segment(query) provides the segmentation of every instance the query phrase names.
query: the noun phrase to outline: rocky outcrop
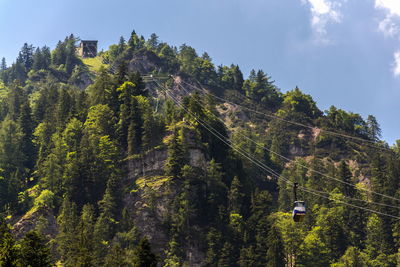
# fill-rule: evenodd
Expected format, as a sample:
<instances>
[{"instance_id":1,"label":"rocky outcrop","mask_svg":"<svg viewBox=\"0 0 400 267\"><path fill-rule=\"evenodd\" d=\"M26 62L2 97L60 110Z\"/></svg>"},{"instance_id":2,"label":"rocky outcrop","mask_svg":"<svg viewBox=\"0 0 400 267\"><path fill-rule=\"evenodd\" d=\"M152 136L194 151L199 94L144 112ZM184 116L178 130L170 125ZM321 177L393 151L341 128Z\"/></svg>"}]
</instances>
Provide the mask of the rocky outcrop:
<instances>
[{"instance_id":1,"label":"rocky outcrop","mask_svg":"<svg viewBox=\"0 0 400 267\"><path fill-rule=\"evenodd\" d=\"M38 230L50 240L56 236L58 232L57 227L56 219L51 209L46 207L41 207L35 210L32 210L26 214L14 224L12 231L15 237L18 239L22 238L26 233L32 230Z\"/></svg>"},{"instance_id":2,"label":"rocky outcrop","mask_svg":"<svg viewBox=\"0 0 400 267\"><path fill-rule=\"evenodd\" d=\"M164 169L168 155L167 148L162 148L164 149L152 150L144 155L133 159L128 159L128 180L134 180L138 177L147 177L163 175L164 173ZM190 147L188 148L189 164L194 167L205 168L207 163L205 155L201 149L196 147L193 141L187 141Z\"/></svg>"},{"instance_id":3,"label":"rocky outcrop","mask_svg":"<svg viewBox=\"0 0 400 267\"><path fill-rule=\"evenodd\" d=\"M162 66L162 62L160 59L154 52L146 50L140 50L133 54L133 58L129 61L128 66L129 71L133 71L138 72L143 75L143 74L147 74L152 72L154 71L158 72L162 72L163 70Z\"/></svg>"},{"instance_id":4,"label":"rocky outcrop","mask_svg":"<svg viewBox=\"0 0 400 267\"><path fill-rule=\"evenodd\" d=\"M175 214L173 209L174 205L173 201L182 188L182 181L169 176L165 176L164 169L168 155L167 147L156 150L152 150L141 157L128 159L128 171L129 173L127 182L132 184L132 189L125 197L124 204L130 215L134 225L138 228L140 233L148 238L152 246L153 251L163 259L168 248L168 243L171 239L168 222L171 222L171 217ZM187 152L190 165L204 169L207 167L207 162L206 157L202 149L197 146L189 130L186 136ZM189 266L202 266L205 256L200 244L191 242L185 250L187 253L187 259Z\"/></svg>"},{"instance_id":5,"label":"rocky outcrop","mask_svg":"<svg viewBox=\"0 0 400 267\"><path fill-rule=\"evenodd\" d=\"M147 176L162 175L164 172L164 166L167 159L167 152L166 148L161 150L152 150L143 156L133 159L128 159L128 179L133 181L136 177L143 176Z\"/></svg>"}]
</instances>

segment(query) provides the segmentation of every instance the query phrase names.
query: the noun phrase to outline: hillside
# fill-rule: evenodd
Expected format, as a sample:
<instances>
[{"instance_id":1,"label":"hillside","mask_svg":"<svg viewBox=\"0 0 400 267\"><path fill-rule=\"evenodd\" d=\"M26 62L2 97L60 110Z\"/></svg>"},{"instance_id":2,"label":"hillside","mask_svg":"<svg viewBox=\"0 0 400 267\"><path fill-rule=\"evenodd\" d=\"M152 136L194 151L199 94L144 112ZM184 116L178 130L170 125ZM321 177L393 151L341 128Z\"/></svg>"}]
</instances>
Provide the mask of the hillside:
<instances>
[{"instance_id":1,"label":"hillside","mask_svg":"<svg viewBox=\"0 0 400 267\"><path fill-rule=\"evenodd\" d=\"M215 67L207 52L200 56L188 44L177 48L161 42L154 33L148 40L134 32L126 42L124 38L95 58L83 59L75 54L76 38L72 35L60 42L52 52L48 47L36 48L25 43L15 63L0 69L0 197L1 225L0 266L26 266L32 262L40 262L38 266L237 266L400 266L400 146L390 147L380 139L380 127L374 116L364 117L332 106L326 111L320 110L313 99L298 88L283 93L263 70L253 70L246 79L237 65ZM297 223L292 220L294 183L298 183L298 200L305 201L307 211L304 222Z\"/></svg>"}]
</instances>

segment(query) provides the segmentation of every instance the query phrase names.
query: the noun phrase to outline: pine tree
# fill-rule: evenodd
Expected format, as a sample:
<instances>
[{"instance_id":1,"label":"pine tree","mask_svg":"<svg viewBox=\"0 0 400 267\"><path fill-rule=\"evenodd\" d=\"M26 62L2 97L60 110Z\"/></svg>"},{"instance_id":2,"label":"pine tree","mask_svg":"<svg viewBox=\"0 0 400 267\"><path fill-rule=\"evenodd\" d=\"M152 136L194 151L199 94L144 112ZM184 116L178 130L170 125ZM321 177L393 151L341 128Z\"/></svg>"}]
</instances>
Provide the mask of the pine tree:
<instances>
[{"instance_id":1,"label":"pine tree","mask_svg":"<svg viewBox=\"0 0 400 267\"><path fill-rule=\"evenodd\" d=\"M150 48L155 49L157 48L159 44L159 39L158 41L159 37L154 33L152 33L150 37L147 42L147 43Z\"/></svg>"},{"instance_id":2,"label":"pine tree","mask_svg":"<svg viewBox=\"0 0 400 267\"><path fill-rule=\"evenodd\" d=\"M133 50L137 50L143 47L144 43L144 39L139 38L139 37L134 30L133 30L129 39L128 42L129 47L133 49Z\"/></svg>"},{"instance_id":3,"label":"pine tree","mask_svg":"<svg viewBox=\"0 0 400 267\"><path fill-rule=\"evenodd\" d=\"M18 61L22 63L27 73L29 70L31 70L33 63L33 46L26 43L25 43L21 49L20 53L19 53Z\"/></svg>"},{"instance_id":4,"label":"pine tree","mask_svg":"<svg viewBox=\"0 0 400 267\"><path fill-rule=\"evenodd\" d=\"M127 137L127 142L128 148L127 146L128 155L139 154L142 150L143 127L143 121L142 112L140 108L138 98L136 97L132 97L131 101L130 110L130 123L128 128Z\"/></svg>"},{"instance_id":5,"label":"pine tree","mask_svg":"<svg viewBox=\"0 0 400 267\"><path fill-rule=\"evenodd\" d=\"M166 175L175 177L180 177L181 175L181 170L185 163L185 154L182 142L179 137L178 130L175 128L170 142L168 146L168 155L167 162L165 166L165 171Z\"/></svg>"},{"instance_id":6,"label":"pine tree","mask_svg":"<svg viewBox=\"0 0 400 267\"><path fill-rule=\"evenodd\" d=\"M43 69L44 66L43 59L44 61L43 56L41 51L40 48L36 48L36 49L33 55L33 64L32 66L33 70L37 71Z\"/></svg>"},{"instance_id":7,"label":"pine tree","mask_svg":"<svg viewBox=\"0 0 400 267\"><path fill-rule=\"evenodd\" d=\"M105 258L103 266L106 267L112 267L110 266L117 267L127 267L128 265L125 261L125 256L126 258L125 251L117 244L115 245L113 245L109 251L109 252Z\"/></svg>"},{"instance_id":8,"label":"pine tree","mask_svg":"<svg viewBox=\"0 0 400 267\"><path fill-rule=\"evenodd\" d=\"M78 227L78 238L77 249L77 253L74 257L76 262L75 261L75 266L95 266L95 261L94 248L95 248L93 235L94 231L94 208L89 204L84 206L83 207L82 212L80 220Z\"/></svg>"},{"instance_id":9,"label":"pine tree","mask_svg":"<svg viewBox=\"0 0 400 267\"><path fill-rule=\"evenodd\" d=\"M5 71L7 68L6 58L5 60L4 56L1 60L0 67L0 71Z\"/></svg>"},{"instance_id":10,"label":"pine tree","mask_svg":"<svg viewBox=\"0 0 400 267\"><path fill-rule=\"evenodd\" d=\"M126 43L125 45L125 40L123 36L121 36L119 41L118 48L118 55L120 55L125 51Z\"/></svg>"},{"instance_id":11,"label":"pine tree","mask_svg":"<svg viewBox=\"0 0 400 267\"><path fill-rule=\"evenodd\" d=\"M276 226L272 226L269 231L267 240L268 244L268 248L266 256L267 266L270 267L283 267L285 266L284 253L284 248L281 235L277 227Z\"/></svg>"},{"instance_id":12,"label":"pine tree","mask_svg":"<svg viewBox=\"0 0 400 267\"><path fill-rule=\"evenodd\" d=\"M352 186L352 174L346 162L342 160L339 166L338 174L338 178L342 181L344 182L340 184L341 193L342 192L345 196L350 197L354 197L355 193L356 193L355 190L354 186Z\"/></svg>"},{"instance_id":13,"label":"pine tree","mask_svg":"<svg viewBox=\"0 0 400 267\"><path fill-rule=\"evenodd\" d=\"M225 242L223 247L219 256L218 265L216 266L221 267L233 267L238 266L235 260L234 249L233 245L229 242Z\"/></svg>"},{"instance_id":14,"label":"pine tree","mask_svg":"<svg viewBox=\"0 0 400 267\"><path fill-rule=\"evenodd\" d=\"M77 228L78 223L79 219L77 215L76 206L74 202L70 202L68 198L65 198L62 204L60 214L57 218L57 222L59 226L59 232L56 238L58 246L58 250L61 257L61 261L65 263L65 265L69 266L73 265L76 256L78 252L78 244L79 232Z\"/></svg>"},{"instance_id":15,"label":"pine tree","mask_svg":"<svg viewBox=\"0 0 400 267\"><path fill-rule=\"evenodd\" d=\"M243 198L244 197L243 190L242 186L237 176L235 176L232 181L230 188L228 197L229 201L229 208L231 213L233 213L242 214Z\"/></svg>"},{"instance_id":16,"label":"pine tree","mask_svg":"<svg viewBox=\"0 0 400 267\"><path fill-rule=\"evenodd\" d=\"M141 239L134 252L133 266L136 267L155 267L157 264L157 259L156 255L152 253L149 241L145 238Z\"/></svg>"},{"instance_id":17,"label":"pine tree","mask_svg":"<svg viewBox=\"0 0 400 267\"><path fill-rule=\"evenodd\" d=\"M19 257L17 248L16 248L14 239L11 233L7 232L3 235L0 246L0 266L9 267L17 266Z\"/></svg>"},{"instance_id":18,"label":"pine tree","mask_svg":"<svg viewBox=\"0 0 400 267\"><path fill-rule=\"evenodd\" d=\"M367 234L365 242L365 252L373 259L377 257L380 253L384 253L388 251L387 242L386 244L382 220L376 214L372 214L368 219L366 230Z\"/></svg>"},{"instance_id":19,"label":"pine tree","mask_svg":"<svg viewBox=\"0 0 400 267\"><path fill-rule=\"evenodd\" d=\"M26 159L22 151L23 135L20 126L8 117L6 118L0 125L0 167L3 171L3 176L10 177L12 173L19 172L20 174L24 173L24 163Z\"/></svg>"},{"instance_id":20,"label":"pine tree","mask_svg":"<svg viewBox=\"0 0 400 267\"><path fill-rule=\"evenodd\" d=\"M20 243L20 258L19 263L21 266L42 267L53 266L52 262L49 248L45 244L43 239L38 233L34 232L28 232L25 236Z\"/></svg>"},{"instance_id":21,"label":"pine tree","mask_svg":"<svg viewBox=\"0 0 400 267\"><path fill-rule=\"evenodd\" d=\"M24 103L22 103L18 120L22 134L23 134L23 138L21 146L21 151L24 156L24 165L25 169L29 170L33 169L35 163L36 151L34 145L32 141L33 135L34 124L31 113L31 109L27 99L25 99Z\"/></svg>"},{"instance_id":22,"label":"pine tree","mask_svg":"<svg viewBox=\"0 0 400 267\"><path fill-rule=\"evenodd\" d=\"M222 236L220 232L216 229L215 228L211 228L207 234L207 249L205 263L209 266L217 266L218 260L219 254L220 256L220 251L222 248L222 244L220 241L222 240Z\"/></svg>"},{"instance_id":23,"label":"pine tree","mask_svg":"<svg viewBox=\"0 0 400 267\"><path fill-rule=\"evenodd\" d=\"M0 80L1 80L5 83L7 83L7 72L6 74L7 66L6 60L4 57L1 59L0 66Z\"/></svg>"},{"instance_id":24,"label":"pine tree","mask_svg":"<svg viewBox=\"0 0 400 267\"><path fill-rule=\"evenodd\" d=\"M118 220L120 217L120 210L119 208L122 204L121 195L120 184L116 175L112 175L109 179L107 184L107 188L102 200L99 203L100 210L100 214L94 227L94 238L96 242L97 261L101 260L104 255L106 249L104 245L109 243L112 239L117 231L117 227L119 222Z\"/></svg>"},{"instance_id":25,"label":"pine tree","mask_svg":"<svg viewBox=\"0 0 400 267\"><path fill-rule=\"evenodd\" d=\"M373 115L368 115L367 121L367 125L368 129L367 128L368 136L369 138L374 141L378 141L381 136L381 130L379 124L376 119Z\"/></svg>"},{"instance_id":26,"label":"pine tree","mask_svg":"<svg viewBox=\"0 0 400 267\"><path fill-rule=\"evenodd\" d=\"M355 247L349 247L344 254L337 263L330 265L333 267L359 267L370 266L365 258L367 257Z\"/></svg>"}]
</instances>

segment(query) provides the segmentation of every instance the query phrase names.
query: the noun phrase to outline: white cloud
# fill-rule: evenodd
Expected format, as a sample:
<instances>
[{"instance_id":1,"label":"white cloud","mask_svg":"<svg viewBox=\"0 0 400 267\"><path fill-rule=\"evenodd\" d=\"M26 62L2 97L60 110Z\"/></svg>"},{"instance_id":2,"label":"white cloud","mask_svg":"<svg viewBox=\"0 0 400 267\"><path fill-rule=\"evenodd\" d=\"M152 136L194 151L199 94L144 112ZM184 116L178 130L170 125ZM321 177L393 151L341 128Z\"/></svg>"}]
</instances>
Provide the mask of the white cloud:
<instances>
[{"instance_id":1,"label":"white cloud","mask_svg":"<svg viewBox=\"0 0 400 267\"><path fill-rule=\"evenodd\" d=\"M395 23L395 19L391 15L387 15L379 24L378 28L385 36L389 37L393 37L397 36L400 32L400 26Z\"/></svg>"},{"instance_id":2,"label":"white cloud","mask_svg":"<svg viewBox=\"0 0 400 267\"><path fill-rule=\"evenodd\" d=\"M375 0L375 7L378 8L386 9L391 15L395 15L400 16L400 1L396 0Z\"/></svg>"},{"instance_id":3,"label":"white cloud","mask_svg":"<svg viewBox=\"0 0 400 267\"><path fill-rule=\"evenodd\" d=\"M322 0L301 0L303 4L306 4L310 6L310 10L312 15L311 21L311 25L314 32L314 36L316 41L320 43L329 43L330 41L327 35L327 29L328 24L341 22L341 14L339 11L339 9L342 4L336 1Z\"/></svg>"},{"instance_id":4,"label":"white cloud","mask_svg":"<svg viewBox=\"0 0 400 267\"><path fill-rule=\"evenodd\" d=\"M393 68L393 72L394 76L400 76L400 51L398 51L394 53L394 59Z\"/></svg>"},{"instance_id":5,"label":"white cloud","mask_svg":"<svg viewBox=\"0 0 400 267\"><path fill-rule=\"evenodd\" d=\"M375 8L385 11L385 17L379 22L378 29L387 37L392 37L400 39L400 0L375 0ZM400 77L400 49L394 53L394 61L392 65L392 70L395 77Z\"/></svg>"},{"instance_id":6,"label":"white cloud","mask_svg":"<svg viewBox=\"0 0 400 267\"><path fill-rule=\"evenodd\" d=\"M400 16L400 1L398 0L375 0L375 8L380 9L385 11L386 15L384 19L379 23L379 29L385 36L394 37L399 35L400 33L400 22L399 24Z\"/></svg>"}]
</instances>

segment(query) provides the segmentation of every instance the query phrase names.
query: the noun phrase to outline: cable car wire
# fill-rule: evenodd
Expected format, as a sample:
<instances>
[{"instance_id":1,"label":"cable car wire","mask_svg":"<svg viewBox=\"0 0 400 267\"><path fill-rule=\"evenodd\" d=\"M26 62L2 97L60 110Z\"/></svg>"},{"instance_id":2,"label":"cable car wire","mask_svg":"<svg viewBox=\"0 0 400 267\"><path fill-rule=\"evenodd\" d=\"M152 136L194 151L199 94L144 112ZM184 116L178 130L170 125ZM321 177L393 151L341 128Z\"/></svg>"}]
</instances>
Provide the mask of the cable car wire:
<instances>
[{"instance_id":1,"label":"cable car wire","mask_svg":"<svg viewBox=\"0 0 400 267\"><path fill-rule=\"evenodd\" d=\"M360 190L383 197L394 200L399 201L400 201L400 199L390 196L365 188L357 188L357 186L351 183L344 181L341 180L335 177L325 174L317 170L315 170L302 164L295 161L267 148L267 147L261 145L256 141L243 134L239 132L237 132L237 134L248 140L253 143L257 146L285 160L293 163L297 165L314 173L324 176L324 177L353 187L359 190ZM387 207L398 209L400 209L400 207L382 203L374 202L374 204ZM359 199L353 199L355 200L364 202L368 203L372 203L367 200ZM187 94L191 93L187 91L183 86L179 85ZM201 104L198 100L194 99L197 103ZM222 123L224 123L222 119L218 118Z\"/></svg>"},{"instance_id":2,"label":"cable car wire","mask_svg":"<svg viewBox=\"0 0 400 267\"><path fill-rule=\"evenodd\" d=\"M288 120L276 115L270 114L253 109L233 102L223 98L215 95L207 91L206 89L197 87L182 80L182 83L186 84L194 89L202 92L215 98L230 104L246 109L250 111L270 118L279 120L290 124L299 126L311 129L311 130L316 129L316 127L293 121ZM372 148L375 148L381 150L383 150L394 153L390 148L383 147L378 145L377 142L358 137L352 136L345 134L339 133L319 128L318 129L322 132L332 135L358 141L365 142L368 144L364 144ZM360 144L353 141L352 142L359 145Z\"/></svg>"},{"instance_id":3,"label":"cable car wire","mask_svg":"<svg viewBox=\"0 0 400 267\"><path fill-rule=\"evenodd\" d=\"M225 137L221 138L219 135L223 135L216 131L211 130L206 124L199 119L192 113L183 106L181 102L177 99L170 93L167 91L170 90L164 87L154 80L158 87L164 88L167 95L180 107L189 114L202 126L212 134L228 146L246 158L259 167L263 170L279 179L285 181L290 184L294 184L290 180L280 175L275 171L261 162L255 159L246 153L235 147L229 142L224 139ZM400 220L400 217L388 214L378 211L356 205L337 199L333 199L326 195L328 193L315 190L311 189L301 186L297 187L303 191L321 197L325 198L332 201L344 204L349 206L385 216Z\"/></svg>"}]
</instances>

